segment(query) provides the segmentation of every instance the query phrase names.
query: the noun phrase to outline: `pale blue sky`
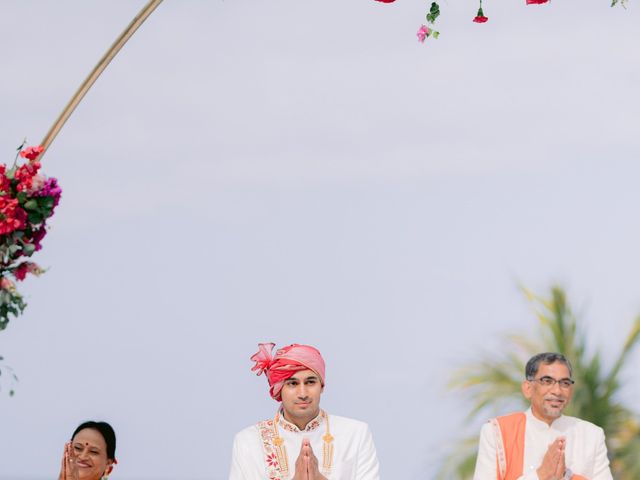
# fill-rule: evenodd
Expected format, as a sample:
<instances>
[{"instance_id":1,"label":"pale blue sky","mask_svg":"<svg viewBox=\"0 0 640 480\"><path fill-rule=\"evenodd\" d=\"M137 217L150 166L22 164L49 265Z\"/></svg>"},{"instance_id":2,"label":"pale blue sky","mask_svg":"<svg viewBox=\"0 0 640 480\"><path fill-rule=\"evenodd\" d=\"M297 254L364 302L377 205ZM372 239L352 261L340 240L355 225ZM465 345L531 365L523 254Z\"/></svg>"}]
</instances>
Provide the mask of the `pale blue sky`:
<instances>
[{"instance_id":1,"label":"pale blue sky","mask_svg":"<svg viewBox=\"0 0 640 480\"><path fill-rule=\"evenodd\" d=\"M420 45L414 36L429 2L406 0L388 6L371 1L165 1L115 60L68 123L43 160L47 173L59 178L65 193L38 261L50 271L21 285L30 305L0 336L0 352L21 377L15 398L0 397L0 477L54 477L64 441L78 423L90 417L111 420L119 435L117 479L226 479L233 433L274 413L276 405L268 396L265 379L252 376L248 359L260 341L312 343L325 353L328 379L323 401L327 411L368 421L375 436L384 478L431 479L442 449L463 430L463 400L446 392L444 384L452 369L484 349L499 349L498 335L508 331L534 331L535 321L517 288L518 281L541 293L556 281L565 285L606 358L611 358L640 309L639 202L640 29L636 2L611 10L608 0L571 0L527 7L524 2L484 1L488 24L472 24L476 1L442 1L441 39ZM86 74L144 1L6 1L0 3L1 112L0 145L7 162L25 135L36 144ZM628 371L626 398L639 398L640 382L637 371Z\"/></svg>"}]
</instances>

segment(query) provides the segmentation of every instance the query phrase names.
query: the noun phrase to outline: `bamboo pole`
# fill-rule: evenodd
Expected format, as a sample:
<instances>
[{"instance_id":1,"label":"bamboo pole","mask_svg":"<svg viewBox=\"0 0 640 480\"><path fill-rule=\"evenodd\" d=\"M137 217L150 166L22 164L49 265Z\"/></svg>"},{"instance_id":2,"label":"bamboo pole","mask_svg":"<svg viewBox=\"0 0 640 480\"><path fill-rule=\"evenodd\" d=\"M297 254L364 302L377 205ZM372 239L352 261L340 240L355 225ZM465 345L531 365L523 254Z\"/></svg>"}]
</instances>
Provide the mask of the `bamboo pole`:
<instances>
[{"instance_id":1,"label":"bamboo pole","mask_svg":"<svg viewBox=\"0 0 640 480\"><path fill-rule=\"evenodd\" d=\"M52 126L40 144L45 148L38 158L41 160L43 156L64 125L75 109L98 78L121 49L136 31L152 13L163 0L150 0L134 18L106 52L94 68L75 93Z\"/></svg>"}]
</instances>

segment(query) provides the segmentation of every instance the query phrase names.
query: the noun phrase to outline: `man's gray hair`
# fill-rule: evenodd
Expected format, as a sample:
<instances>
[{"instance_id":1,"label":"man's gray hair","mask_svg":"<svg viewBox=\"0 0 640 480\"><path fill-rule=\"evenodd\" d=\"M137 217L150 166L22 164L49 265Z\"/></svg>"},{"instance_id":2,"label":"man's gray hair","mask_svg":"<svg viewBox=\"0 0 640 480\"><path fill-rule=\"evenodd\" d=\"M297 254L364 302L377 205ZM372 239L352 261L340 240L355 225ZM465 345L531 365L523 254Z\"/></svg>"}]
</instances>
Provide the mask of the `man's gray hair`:
<instances>
[{"instance_id":1,"label":"man's gray hair","mask_svg":"<svg viewBox=\"0 0 640 480\"><path fill-rule=\"evenodd\" d=\"M534 380L539 368L540 364L543 363L547 365L558 362L562 363L568 367L570 376L572 376L572 367L568 359L563 354L552 352L538 353L528 361L525 368L525 378L528 380Z\"/></svg>"}]
</instances>

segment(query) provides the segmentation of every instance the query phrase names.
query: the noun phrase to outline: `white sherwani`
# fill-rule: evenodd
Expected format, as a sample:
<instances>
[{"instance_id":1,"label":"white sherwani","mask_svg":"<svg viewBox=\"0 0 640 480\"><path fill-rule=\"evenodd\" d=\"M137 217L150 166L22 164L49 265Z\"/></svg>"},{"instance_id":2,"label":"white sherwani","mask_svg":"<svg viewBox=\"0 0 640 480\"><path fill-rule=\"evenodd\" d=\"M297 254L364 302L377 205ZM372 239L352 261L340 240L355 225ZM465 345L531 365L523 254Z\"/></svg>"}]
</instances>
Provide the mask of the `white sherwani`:
<instances>
[{"instance_id":1,"label":"white sherwani","mask_svg":"<svg viewBox=\"0 0 640 480\"><path fill-rule=\"evenodd\" d=\"M565 460L567 468L571 470L573 474L580 475L590 480L612 480L603 429L589 422L571 416L561 416L550 425L536 418L529 409L525 413L526 419L524 455L524 471L521 480L539 480L536 471L540 466L549 446L557 437L562 436L566 437ZM489 422L481 428L478 456L473 480L496 480L497 476L496 453L496 438L493 426Z\"/></svg>"},{"instance_id":2,"label":"white sherwani","mask_svg":"<svg viewBox=\"0 0 640 480\"><path fill-rule=\"evenodd\" d=\"M323 459L323 437L326 432L325 420L320 416L309 423L304 431L300 431L296 426L288 422L281 415L277 431L284 442L288 459L289 476L279 476L274 466L275 456L263 439L261 427L265 423L251 426L239 432L234 438L231 468L229 480L256 480L293 478L295 474L295 463L300 451L303 438L308 438L319 465L322 469ZM330 475L324 474L329 480L379 480L379 467L375 447L367 424L353 419L329 415L330 432L333 437L333 463Z\"/></svg>"}]
</instances>

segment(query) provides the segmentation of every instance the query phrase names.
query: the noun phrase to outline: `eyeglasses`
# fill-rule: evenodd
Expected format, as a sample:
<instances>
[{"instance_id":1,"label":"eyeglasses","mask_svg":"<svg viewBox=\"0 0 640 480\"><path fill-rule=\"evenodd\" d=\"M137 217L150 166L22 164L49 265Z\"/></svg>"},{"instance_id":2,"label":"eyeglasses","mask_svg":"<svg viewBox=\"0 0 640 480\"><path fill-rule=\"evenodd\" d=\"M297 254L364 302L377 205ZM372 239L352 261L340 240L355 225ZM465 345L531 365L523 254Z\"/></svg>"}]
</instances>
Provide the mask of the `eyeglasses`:
<instances>
[{"instance_id":1,"label":"eyeglasses","mask_svg":"<svg viewBox=\"0 0 640 480\"><path fill-rule=\"evenodd\" d=\"M557 380L549 376L545 376L538 379L530 379L529 381L540 383L539 384L544 387L553 387L557 382L562 389L569 389L574 385L575 381L571 379L567 378Z\"/></svg>"}]
</instances>

